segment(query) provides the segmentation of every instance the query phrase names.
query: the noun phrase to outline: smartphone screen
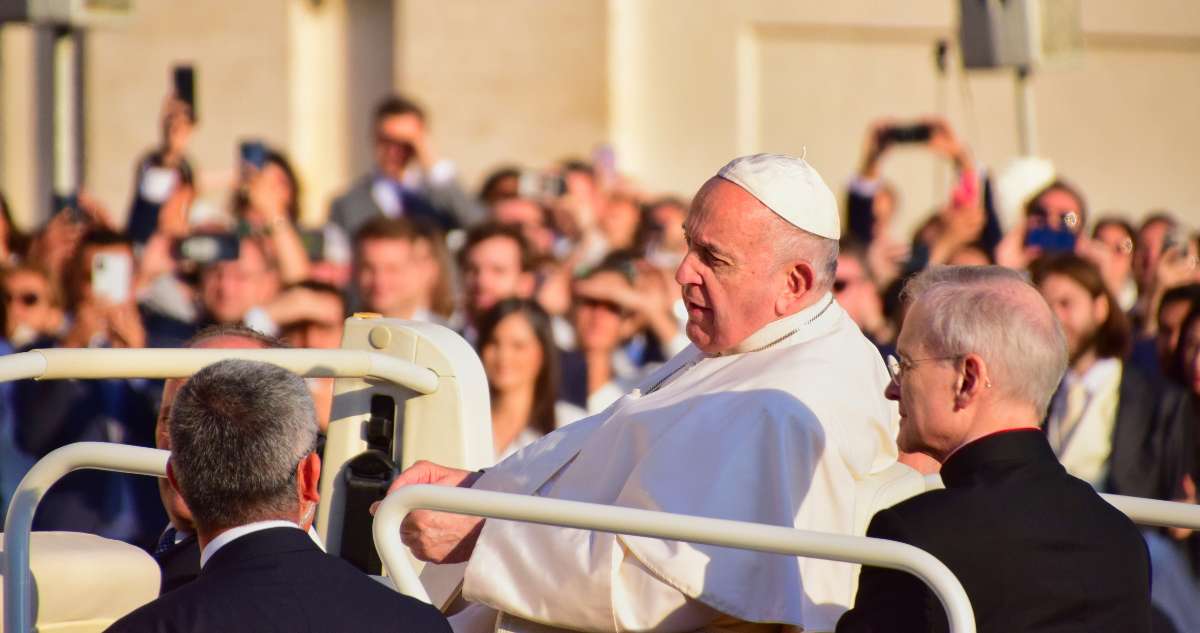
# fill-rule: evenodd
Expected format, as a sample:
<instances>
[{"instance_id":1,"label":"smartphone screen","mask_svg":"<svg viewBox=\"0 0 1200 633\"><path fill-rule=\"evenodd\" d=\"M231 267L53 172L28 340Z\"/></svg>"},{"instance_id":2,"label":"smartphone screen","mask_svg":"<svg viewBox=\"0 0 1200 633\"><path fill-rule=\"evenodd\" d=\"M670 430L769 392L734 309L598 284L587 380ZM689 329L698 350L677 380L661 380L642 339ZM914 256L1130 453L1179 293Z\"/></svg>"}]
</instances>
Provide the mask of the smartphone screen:
<instances>
[{"instance_id":1,"label":"smartphone screen","mask_svg":"<svg viewBox=\"0 0 1200 633\"><path fill-rule=\"evenodd\" d=\"M188 104L191 110L193 121L198 120L197 114L195 88L195 71L191 64L175 66L173 72L173 88L176 97L182 101Z\"/></svg>"},{"instance_id":2,"label":"smartphone screen","mask_svg":"<svg viewBox=\"0 0 1200 633\"><path fill-rule=\"evenodd\" d=\"M92 291L95 296L113 304L120 304L126 302L130 296L132 277L132 259L127 253L109 253L101 252L94 255L92 261Z\"/></svg>"},{"instance_id":3,"label":"smartphone screen","mask_svg":"<svg viewBox=\"0 0 1200 633\"><path fill-rule=\"evenodd\" d=\"M266 149L264 144L259 141L243 141L240 146L240 157L243 162L256 168L261 169L265 166L266 160Z\"/></svg>"},{"instance_id":4,"label":"smartphone screen","mask_svg":"<svg viewBox=\"0 0 1200 633\"><path fill-rule=\"evenodd\" d=\"M145 168L139 185L139 192L144 199L151 203L160 205L166 201L174 190L178 180L178 172L173 169L163 167L152 166Z\"/></svg>"}]
</instances>

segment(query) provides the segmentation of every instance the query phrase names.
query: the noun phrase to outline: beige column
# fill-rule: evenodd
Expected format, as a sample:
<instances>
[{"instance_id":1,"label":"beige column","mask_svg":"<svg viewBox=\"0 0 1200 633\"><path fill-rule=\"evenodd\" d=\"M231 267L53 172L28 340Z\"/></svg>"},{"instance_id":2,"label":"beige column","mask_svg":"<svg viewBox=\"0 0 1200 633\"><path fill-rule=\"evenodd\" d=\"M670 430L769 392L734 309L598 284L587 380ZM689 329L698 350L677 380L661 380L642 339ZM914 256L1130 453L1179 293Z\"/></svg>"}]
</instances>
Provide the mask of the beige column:
<instances>
[{"instance_id":1,"label":"beige column","mask_svg":"<svg viewBox=\"0 0 1200 633\"><path fill-rule=\"evenodd\" d=\"M40 102L48 105L52 93L47 74L38 72L39 63L48 63L47 36L29 25L9 23L0 28L0 188L6 196L18 226L27 230L34 228L50 211L49 199L51 182L49 151L52 121L39 106Z\"/></svg>"},{"instance_id":2,"label":"beige column","mask_svg":"<svg viewBox=\"0 0 1200 633\"><path fill-rule=\"evenodd\" d=\"M288 144L293 164L304 187L301 212L304 223L317 226L325 220L329 199L346 183L346 85L343 79L346 71L346 2L342 0L327 0L318 4L305 0L290 0L287 6L287 70L289 123Z\"/></svg>"}]
</instances>

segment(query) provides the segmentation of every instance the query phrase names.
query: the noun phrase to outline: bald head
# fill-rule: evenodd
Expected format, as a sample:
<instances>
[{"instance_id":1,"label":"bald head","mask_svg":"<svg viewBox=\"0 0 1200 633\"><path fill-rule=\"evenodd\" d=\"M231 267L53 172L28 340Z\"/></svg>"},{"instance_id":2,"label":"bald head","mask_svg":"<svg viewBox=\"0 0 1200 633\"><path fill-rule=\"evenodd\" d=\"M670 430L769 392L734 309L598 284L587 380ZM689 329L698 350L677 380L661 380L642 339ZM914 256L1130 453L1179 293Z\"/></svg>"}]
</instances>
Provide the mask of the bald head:
<instances>
[{"instance_id":1,"label":"bald head","mask_svg":"<svg viewBox=\"0 0 1200 633\"><path fill-rule=\"evenodd\" d=\"M916 327L921 332L920 341L926 353L940 357L951 357L974 353L986 360L998 395L1013 402L1029 404L1043 416L1067 366L1067 346L1061 327L1039 292L1018 272L998 266L947 266L928 269L908 281L903 295L912 307L909 318L923 322L910 324L906 319L905 328Z\"/></svg>"}]
</instances>

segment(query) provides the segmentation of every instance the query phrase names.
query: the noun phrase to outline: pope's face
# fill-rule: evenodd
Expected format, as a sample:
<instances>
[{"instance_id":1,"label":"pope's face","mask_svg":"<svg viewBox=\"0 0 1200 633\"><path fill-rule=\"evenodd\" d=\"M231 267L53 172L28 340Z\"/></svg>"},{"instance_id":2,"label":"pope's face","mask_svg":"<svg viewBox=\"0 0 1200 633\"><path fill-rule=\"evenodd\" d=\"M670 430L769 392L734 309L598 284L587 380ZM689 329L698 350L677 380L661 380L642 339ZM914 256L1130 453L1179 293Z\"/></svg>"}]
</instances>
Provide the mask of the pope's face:
<instances>
[{"instance_id":1,"label":"pope's face","mask_svg":"<svg viewBox=\"0 0 1200 633\"><path fill-rule=\"evenodd\" d=\"M734 347L755 331L778 317L775 304L780 292L784 288L786 272L775 269L774 252L768 236L772 212L739 186L720 178L712 178L697 193L685 225L688 249L676 272L688 316L685 329L690 340L706 353L721 353Z\"/></svg>"}]
</instances>

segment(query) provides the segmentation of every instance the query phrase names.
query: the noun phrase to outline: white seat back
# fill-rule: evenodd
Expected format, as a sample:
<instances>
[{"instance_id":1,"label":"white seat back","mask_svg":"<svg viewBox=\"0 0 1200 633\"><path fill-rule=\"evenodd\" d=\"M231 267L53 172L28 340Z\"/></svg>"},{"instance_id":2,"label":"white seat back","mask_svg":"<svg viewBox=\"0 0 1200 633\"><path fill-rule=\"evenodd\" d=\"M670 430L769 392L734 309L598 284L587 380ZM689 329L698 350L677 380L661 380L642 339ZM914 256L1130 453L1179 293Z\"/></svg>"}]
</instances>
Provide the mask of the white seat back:
<instances>
[{"instance_id":1,"label":"white seat back","mask_svg":"<svg viewBox=\"0 0 1200 633\"><path fill-rule=\"evenodd\" d=\"M437 391L429 394L421 394L395 385L363 378L340 378L336 380L323 463L320 504L317 516L317 530L332 554L340 554L345 497L345 463L368 449L367 426L372 414L372 399L381 396L391 398L395 409L389 405L387 414L395 418L396 438L390 455L402 468L423 459L454 467L474 470L493 464L489 392L482 366L476 353L466 341L448 328L428 323L387 319L371 314L356 314L345 321L342 348L367 350L400 358L433 370L439 378Z\"/></svg>"},{"instance_id":2,"label":"white seat back","mask_svg":"<svg viewBox=\"0 0 1200 633\"><path fill-rule=\"evenodd\" d=\"M40 633L100 633L122 616L157 598L160 586L160 569L151 556L135 546L85 533L65 532L32 532L30 543L30 564L34 585L34 612L35 630ZM0 621L3 617L3 605L0 601ZM5 579L0 576L0 588Z\"/></svg>"},{"instance_id":3,"label":"white seat back","mask_svg":"<svg viewBox=\"0 0 1200 633\"><path fill-rule=\"evenodd\" d=\"M877 512L926 491L925 479L919 472L898 462L858 482L856 489L856 498L853 536L864 536L872 518ZM860 569L856 568L853 577L855 592L857 591L858 577Z\"/></svg>"}]
</instances>

